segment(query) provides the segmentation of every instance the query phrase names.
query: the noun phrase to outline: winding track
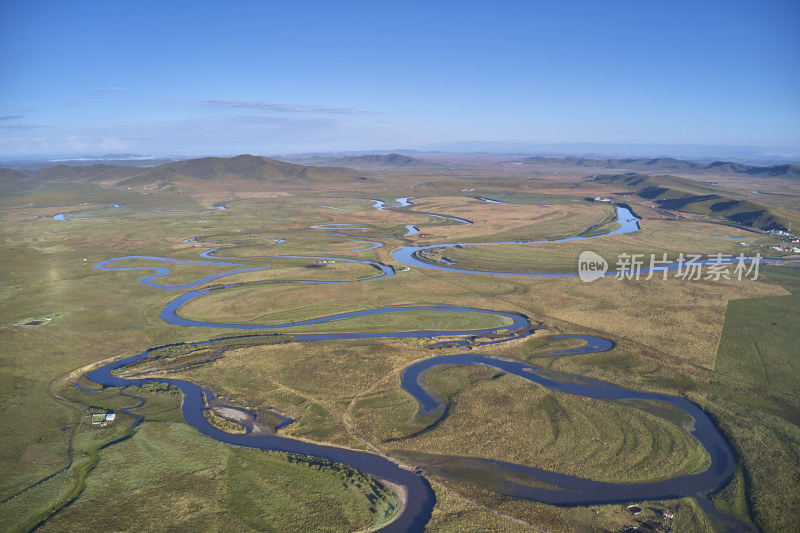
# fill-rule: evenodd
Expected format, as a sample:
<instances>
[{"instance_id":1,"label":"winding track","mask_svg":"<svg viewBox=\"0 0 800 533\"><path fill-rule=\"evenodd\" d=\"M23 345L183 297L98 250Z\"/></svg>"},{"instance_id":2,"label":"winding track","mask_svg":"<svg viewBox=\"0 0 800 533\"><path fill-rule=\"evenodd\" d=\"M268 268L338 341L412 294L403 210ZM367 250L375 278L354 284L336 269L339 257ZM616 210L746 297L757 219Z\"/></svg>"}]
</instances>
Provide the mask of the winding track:
<instances>
[{"instance_id":1,"label":"winding track","mask_svg":"<svg viewBox=\"0 0 800 533\"><path fill-rule=\"evenodd\" d=\"M559 487L555 490L515 486L510 488L512 495L558 504L567 505L673 498L686 493L706 494L723 486L736 470L735 462L729 446L709 418L695 405L685 400L664 395L637 392L576 376L568 376L580 382L568 384L536 374L537 368L521 362L474 354L434 357L410 366L403 373L401 386L419 402L419 415L443 409L441 401L423 387L425 372L436 365L483 365L517 375L546 387L592 398L623 399L635 398L667 401L696 420L691 434L701 442L711 456L711 466L702 473L646 484L615 484L598 482L497 461L482 460L499 468L512 468ZM375 454L304 442L275 435L228 434L210 425L203 415L203 390L195 384L182 380L160 379L128 380L111 375L111 371L147 357L149 350L138 355L109 364L88 374L89 379L104 386L126 386L157 381L170 383L180 388L184 394L183 413L186 422L213 438L234 445L306 455L343 463L370 475L404 486L409 494L403 511L380 531L421 531L430 517L435 501L430 485L421 475L399 466L387 458ZM238 273L265 270L271 267L219 261L186 261L149 256L127 256L105 260L93 266L105 271L130 270L156 270L155 274L143 277L138 282L161 289L190 289L213 280ZM175 325L257 330L289 330L293 327L327 322L372 314L420 310L493 314L511 319L513 324L502 329L512 332L509 338L532 325L525 316L487 310L447 306L390 307L340 314L292 323L271 325L226 324L191 320L179 316L178 311L187 302L213 290L226 290L234 284L212 289L204 289L187 292L170 301L161 313L161 318ZM128 259L145 259L152 262L221 265L243 267L201 278L179 286L162 285L155 280L170 273L170 268L160 266L118 267L111 264ZM426 338L448 335L484 335L496 332L493 328L465 331L441 331L425 330L377 333L293 334L298 339L307 341L376 338ZM204 258L247 260L271 258L331 259L371 264L381 273L367 280L325 282L306 280L282 280L250 283L349 283L380 279L394 275L393 269L375 262L312 256L266 256L255 258L232 258L217 255L215 249L203 253ZM613 344L603 339L587 337L587 345L577 349L554 352L549 355L598 352L609 349ZM415 259L410 264L430 269L429 263L418 264L412 249L407 255L392 255L403 263L409 257ZM473 273L513 275L509 273L463 271ZM331 225L320 225L318 229L331 229ZM470 223L462 219L445 217L463 223ZM386 209L376 201L376 209ZM438 270L462 271L446 267ZM203 342L209 344L227 339Z\"/></svg>"}]
</instances>

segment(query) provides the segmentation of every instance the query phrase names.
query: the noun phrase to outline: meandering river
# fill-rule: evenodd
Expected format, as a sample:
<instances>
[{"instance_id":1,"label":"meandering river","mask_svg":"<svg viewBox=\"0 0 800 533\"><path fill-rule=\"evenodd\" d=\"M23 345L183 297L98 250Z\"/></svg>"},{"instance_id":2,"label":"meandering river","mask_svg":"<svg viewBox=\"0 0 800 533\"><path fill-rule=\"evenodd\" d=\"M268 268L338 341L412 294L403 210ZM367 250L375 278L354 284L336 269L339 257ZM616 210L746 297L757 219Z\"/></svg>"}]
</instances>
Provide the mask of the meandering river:
<instances>
[{"instance_id":1,"label":"meandering river","mask_svg":"<svg viewBox=\"0 0 800 533\"><path fill-rule=\"evenodd\" d=\"M703 445L710 458L710 466L705 471L650 483L625 484L601 482L488 459L476 459L491 469L512 470L553 486L549 489L510 483L507 492L514 496L563 505L593 504L675 498L681 496L707 494L725 485L736 469L735 459L729 446L710 418L695 404L677 397L635 391L578 376L543 374L540 368L519 361L470 353L433 357L411 365L402 372L401 387L418 402L418 416L447 410L446 403L425 386L425 374L433 368L448 365L481 365L515 375L549 389L590 398L618 401L643 400L666 402L692 418L695 424L687 431ZM213 291L226 290L239 284L192 290L181 294L166 304L160 315L164 321L180 326L246 330L281 331L300 341L313 341L381 338L431 338L443 336L477 336L506 334L498 342L528 334L532 327L528 318L518 314L454 306L412 306L384 307L272 325L221 323L191 319L180 315L180 310L187 302ZM276 435L230 434L213 427L203 416L203 390L192 382L170 379L124 379L112 374L113 370L146 358L150 351L111 363L88 374L90 380L104 386L122 387L163 381L177 386L184 394L182 409L186 422L212 438L234 445L311 456L341 463L408 489L405 506L394 521L384 526L381 531L421 531L430 518L435 502L435 496L427 480L420 474L399 465L387 457L371 453L306 442ZM218 255L215 249L202 253L208 261L189 261L150 256L127 256L108 259L93 266L101 271L146 270L155 272L140 279L140 283L164 290L187 290L230 275L269 269L269 265L253 266L247 262L265 257L232 258ZM421 311L489 314L503 318L511 324L502 327L467 330L429 330L329 333L292 333L292 328L378 314ZM165 285L155 281L171 272L164 264L209 264L229 266L235 268L180 285ZM535 276L540 274L481 272L436 265L419 260L416 253L424 249L456 246L452 243L418 247L405 246L392 255L397 261L416 267L474 274ZM267 257L341 261L372 265L377 271L372 278L349 281L274 280L249 283L291 283L334 284L363 282L394 276L393 268L376 262L332 257L286 255ZM587 336L562 335L558 337L579 337L587 342L581 347L550 352L551 357L606 351L614 346L609 340ZM606 235L638 231L638 221L628 209L617 207L620 228ZM322 224L315 228L345 230L357 228L346 224ZM129 260L149 261L147 266L114 266L118 262ZM462 223L471 223L460 218L424 213ZM378 210L386 209L382 201L374 201ZM411 205L406 197L398 201L402 206ZM228 339L218 339L197 344L211 344ZM583 239L575 236L561 241ZM553 241L529 241L530 244Z\"/></svg>"}]
</instances>

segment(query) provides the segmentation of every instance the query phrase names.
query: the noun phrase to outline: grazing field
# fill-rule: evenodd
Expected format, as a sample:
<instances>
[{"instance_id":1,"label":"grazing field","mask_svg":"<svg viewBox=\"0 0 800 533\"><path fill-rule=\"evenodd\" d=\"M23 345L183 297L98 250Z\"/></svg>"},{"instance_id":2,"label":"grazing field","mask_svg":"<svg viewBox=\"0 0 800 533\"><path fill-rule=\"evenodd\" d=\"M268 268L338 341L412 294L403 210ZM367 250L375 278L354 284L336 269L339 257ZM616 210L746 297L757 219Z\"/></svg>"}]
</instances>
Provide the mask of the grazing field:
<instances>
[{"instance_id":1,"label":"grazing field","mask_svg":"<svg viewBox=\"0 0 800 533\"><path fill-rule=\"evenodd\" d=\"M741 509L748 504L756 522L762 529L770 531L790 530L796 526L796 518L783 510L798 508L800 501L795 488L800 471L800 402L797 385L800 372L798 367L797 332L800 327L799 301L800 289L800 269L770 268L764 270L764 277L790 291L788 295L729 301L715 368L715 381L712 394L716 404L714 411L730 434L743 462L744 480L739 480L736 491L728 497L731 506ZM770 450L770 460L763 460L762 450Z\"/></svg>"},{"instance_id":2,"label":"grazing field","mask_svg":"<svg viewBox=\"0 0 800 533\"><path fill-rule=\"evenodd\" d=\"M276 431L280 435L361 450L380 451L426 475L437 496L428 531L614 531L637 524L664 523L661 510L677 510L674 530L725 531L724 522L690 498L639 503L645 510L634 518L622 505L553 506L504 496L500 487L507 472L481 472L468 458L492 458L605 481L646 482L704 470L709 456L683 429L692 423L659 403L597 401L554 392L515 377L482 367L445 367L429 372L428 385L448 402L445 416L414 420L418 404L400 385L401 371L413 363L442 354L477 353L529 362L544 369L603 380L627 388L689 398L712 416L736 452L738 472L712 500L717 511L768 532L794 529L800 459L797 343L798 267L762 265L758 280L604 279L585 284L577 278L533 278L466 274L403 266L390 255L402 245L554 239L601 234L615 227L613 205L585 200L609 191L583 177L515 169L498 177L498 167L475 164L442 177L434 167L383 173L357 183L279 183L217 192L209 181L195 190L148 192L65 183L13 190L0 201L0 303L0 390L5 391L0 409L0 523L10 531L55 531L106 529L367 531L386 523L400 507L399 496L375 480L341 465L227 446L197 432L183 421L180 392L161 384L95 391L85 372L113 359L163 346L120 375L187 379L215 393L211 407L247 409L266 432L286 417L293 420ZM579 253L592 249L614 265L618 254L733 254L793 257L769 248L782 242L776 237L697 216L675 220L642 203L631 206L642 219L640 232L571 242L450 247L428 255L432 262L447 258L459 268L515 272L576 272ZM483 346L491 338L468 339L457 332L483 328L504 331L511 321L502 316L454 311L404 311L259 332L275 336L235 338L211 346L192 343L253 333L227 328L174 326L159 318L164 305L190 289L174 288L241 267L226 262L270 269L220 276L195 287L217 289L183 304L178 314L193 320L270 326L386 306L457 306L522 314L538 329L531 336ZM441 338L298 341L294 333L398 332L407 330L446 330ZM155 280L170 290L138 283L153 270L99 271L92 264L127 255L209 262L184 264L133 258L110 263L108 268L166 267L171 272ZM560 333L596 335L615 342L608 352L552 357L549 351L582 346L581 340L552 338ZM378 279L380 268L346 260L374 261L392 267L394 275ZM99 412L115 412L116 420L101 427L90 422ZM233 430L235 424L216 414L217 425ZM411 197L413 205L398 208L394 198ZM376 210L372 198L385 201L390 210ZM469 219L469 225L429 214ZM404 238L411 223L421 232ZM288 280L335 282L302 285ZM474 195L508 203L488 204ZM442 340L462 343L432 348Z\"/></svg>"},{"instance_id":3,"label":"grazing field","mask_svg":"<svg viewBox=\"0 0 800 533\"><path fill-rule=\"evenodd\" d=\"M779 392L794 396L800 395L800 384L794 378L800 374L800 360L797 356L797 332L800 327L800 269L781 269L766 267L764 273L767 279L776 282L789 291L788 295L729 301L714 371L725 376L741 380Z\"/></svg>"},{"instance_id":4,"label":"grazing field","mask_svg":"<svg viewBox=\"0 0 800 533\"><path fill-rule=\"evenodd\" d=\"M397 504L392 494L383 487L351 470L336 465L290 460L286 455L232 448L203 437L193 429L181 423L146 423L133 437L105 451L81 495L74 503L45 524L42 531L129 529L133 524L139 531L172 530L208 530L263 531L266 523L273 530L335 531L369 529L385 521Z\"/></svg>"}]
</instances>

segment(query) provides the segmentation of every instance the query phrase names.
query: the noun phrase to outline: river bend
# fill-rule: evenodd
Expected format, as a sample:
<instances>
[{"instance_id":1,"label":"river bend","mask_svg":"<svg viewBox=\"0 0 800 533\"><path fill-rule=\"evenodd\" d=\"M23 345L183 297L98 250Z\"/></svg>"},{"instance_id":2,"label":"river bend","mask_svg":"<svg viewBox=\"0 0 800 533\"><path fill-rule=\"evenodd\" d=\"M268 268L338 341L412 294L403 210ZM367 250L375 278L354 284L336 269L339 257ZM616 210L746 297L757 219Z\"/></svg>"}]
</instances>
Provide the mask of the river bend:
<instances>
[{"instance_id":1,"label":"river bend","mask_svg":"<svg viewBox=\"0 0 800 533\"><path fill-rule=\"evenodd\" d=\"M635 399L667 402L690 416L695 421L689 433L703 445L711 459L710 467L703 472L651 483L629 484L605 483L488 459L476 459L491 467L514 470L556 487L547 489L512 484L507 488L510 495L560 505L576 505L674 498L687 495L707 494L725 485L736 469L735 459L727 442L706 414L694 404L684 399L659 394L639 392L583 377L560 374L564 381L543 375L537 367L518 361L470 353L429 358L407 367L401 375L401 387L419 403L417 417L439 411L443 415L447 407L439 397L425 386L425 373L436 367L450 365L482 365L521 377L546 388L590 398L620 401ZM380 479L404 486L408 492L406 506L394 521L384 526L381 531L421 531L430 518L435 501L432 489L423 476L377 454L312 443L275 435L229 434L214 427L203 417L203 389L189 381L169 379L124 379L112 374L113 370L146 358L150 350L112 363L87 374L90 380L103 386L122 387L157 382L169 383L179 387L184 396L182 411L186 422L212 438L234 445L317 457L344 464ZM511 325L501 328L509 339L528 334L532 327L528 318L518 314L454 306L383 307L281 324L263 325L208 322L181 317L178 310L189 301L214 290L224 290L241 284L193 290L182 294L167 303L160 317L171 324L190 327L281 331L300 341L312 341L380 338L430 338L444 336L500 335L498 327L461 331L427 330L370 333L360 332L311 334L290 332L294 327L331 322L366 315L414 311L439 311L490 314L510 319ZM234 258L217 255L216 249L202 253L208 261L191 261L149 256L126 256L109 259L93 265L98 271L149 270L155 272L140 279L140 283L159 289L186 290L237 273L265 270L271 266L252 266L244 262L267 257ZM164 285L155 280L170 273L170 268L161 265L133 266L114 266L115 262L132 259L144 260L154 263L210 264L239 267L180 285ZM513 273L479 272L435 265L417 259L416 253L423 249L456 246L452 243L418 247L404 247L392 255L399 262L423 268L478 274L507 275L538 275ZM366 280L341 281L273 280L249 283L355 283L394 276L393 268L375 262L340 258L286 255L267 258L330 259L370 264L378 270L375 276ZM557 337L580 337L587 343L578 348L550 351L547 356L564 356L605 351L613 347L611 341L591 336L562 335ZM639 230L637 220L628 209L617 207L621 227L608 235ZM323 224L314 228L345 230L358 228L347 224ZM463 219L424 213L462 223L471 223ZM375 201L375 209L385 209L383 202ZM399 200L401 206L411 205L405 197ZM210 345L227 339L202 342ZM219 259L232 259L238 262L226 262ZM578 240L580 236L561 241Z\"/></svg>"}]
</instances>

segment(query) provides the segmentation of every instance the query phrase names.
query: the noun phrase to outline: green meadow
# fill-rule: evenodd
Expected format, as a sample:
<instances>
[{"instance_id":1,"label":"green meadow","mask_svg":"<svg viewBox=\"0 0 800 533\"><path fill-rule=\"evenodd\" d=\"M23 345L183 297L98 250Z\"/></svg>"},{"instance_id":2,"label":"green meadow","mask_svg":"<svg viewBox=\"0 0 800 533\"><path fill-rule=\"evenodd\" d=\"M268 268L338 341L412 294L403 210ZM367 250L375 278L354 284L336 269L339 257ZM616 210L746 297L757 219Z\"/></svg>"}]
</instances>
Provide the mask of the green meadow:
<instances>
[{"instance_id":1,"label":"green meadow","mask_svg":"<svg viewBox=\"0 0 800 533\"><path fill-rule=\"evenodd\" d=\"M472 352L531 362L547 371L600 379L625 387L689 398L711 415L736 452L738 471L729 484L711 497L715 508L764 532L793 530L800 470L800 364L796 358L800 272L798 265L762 266L757 280L604 279L588 284L576 278L527 278L450 273L418 268L403 271L390 254L402 245L552 239L599 234L614 228L612 207L585 201L602 190L578 177L533 178L528 182L493 177L491 169L477 169L454 182L430 175L397 174L396 180L330 185L263 184L264 193L243 189L216 194L209 184L199 192L154 191L145 195L125 189L65 183L9 189L0 202L0 341L0 385L4 401L0 411L0 531L140 530L277 531L371 531L390 521L402 504L392 489L348 467L295 456L230 447L204 436L182 421L180 393L163 385L89 391L88 369L159 346L148 359L121 372L189 380L214 392L220 405L250 409L264 427L274 427L278 414L295 420L278 431L281 435L362 450L378 450L423 472L436 491L437 503L426 531L613 531L661 518L659 510L677 510L673 530L724 531L726 527L690 499L640 503L645 512L635 518L621 505L560 507L508 497L500 487L513 473L481 470L479 458L507 461L599 480L637 484L704 470L709 456L685 430L692 422L659 403L594 401L548 390L519 378L481 367L442 367L427 373L428 386L446 400L449 409L415 421L416 403L400 386L400 373L410 364L436 355ZM99 261L130 254L271 268L214 279L198 287L216 289L182 306L180 316L197 320L270 326L385 306L451 305L524 314L539 329L530 337L488 346L429 348L430 339L407 339L301 342L290 336L297 333L504 329L510 321L496 315L441 311L405 311L260 332L266 335L201 347L190 343L244 334L238 329L172 326L158 317L165 304L186 291L148 287L137 282L151 270L103 272L91 267ZM429 254L429 261L453 260L459 268L513 272L576 272L579 252L592 249L613 264L618 254L737 254L772 256L776 238L705 217L668 219L638 200L633 209L642 219L640 232L576 242L449 247ZM215 264L179 264L129 258L108 267L167 267L172 271L157 282L172 287L241 267ZM581 346L581 340L552 338L559 333L596 335L612 340L615 348L605 353L550 357L548 351ZM414 196L411 207L377 212L368 198L392 199ZM378 268L341 259L377 261L395 267L396 276L377 280ZM101 427L90 420L99 412L115 412L116 420ZM211 413L217 426L240 432L235 422ZM469 219L470 225L429 217L426 212ZM358 282L315 285L287 283L283 280ZM198 254L211 248L228 259L205 259ZM335 262L273 256L330 256ZM135 428L125 408L144 418ZM510 203L489 205L473 194ZM409 223L421 233L403 238ZM464 340L457 333L434 341ZM226 210L210 207L226 200Z\"/></svg>"}]
</instances>

